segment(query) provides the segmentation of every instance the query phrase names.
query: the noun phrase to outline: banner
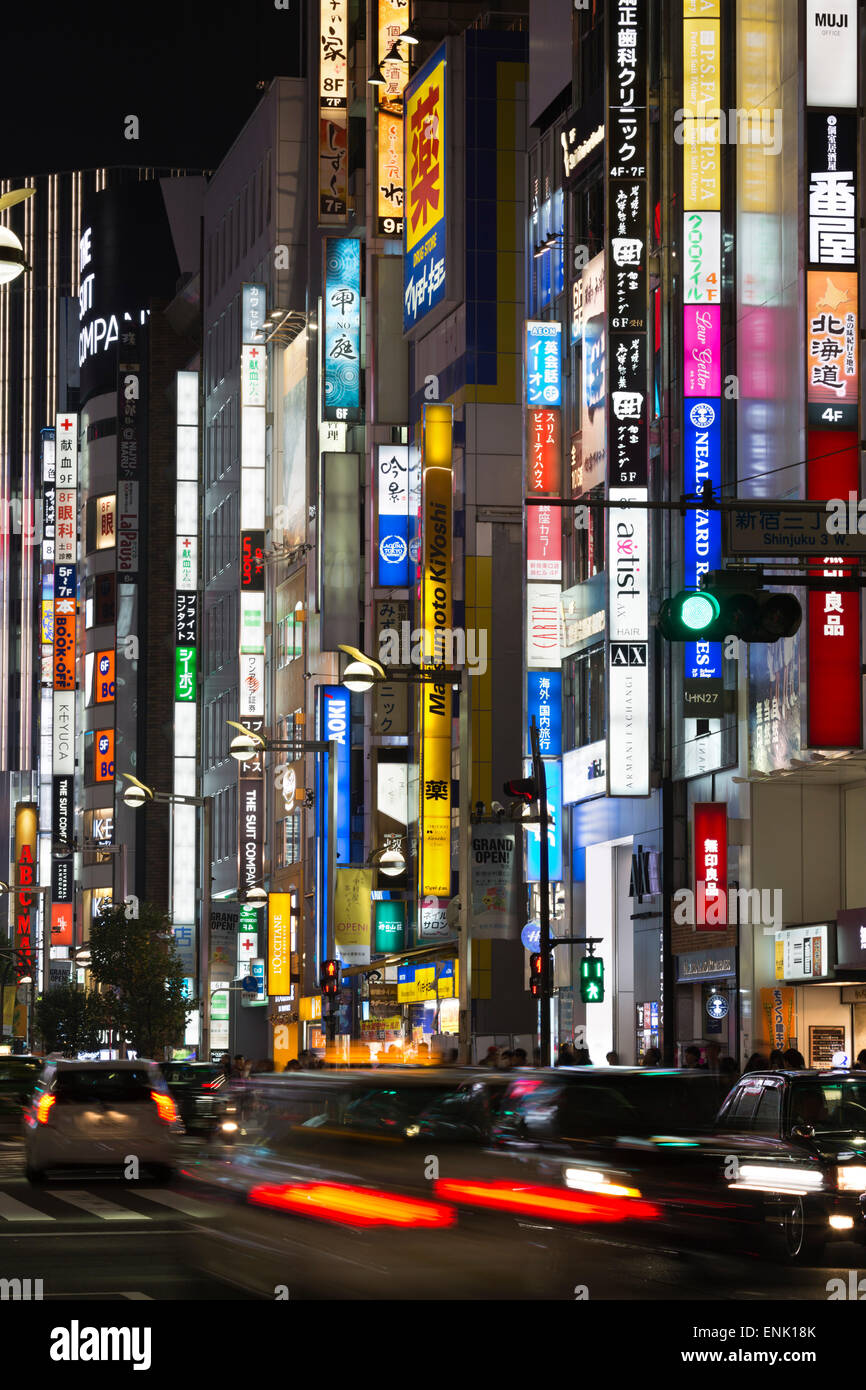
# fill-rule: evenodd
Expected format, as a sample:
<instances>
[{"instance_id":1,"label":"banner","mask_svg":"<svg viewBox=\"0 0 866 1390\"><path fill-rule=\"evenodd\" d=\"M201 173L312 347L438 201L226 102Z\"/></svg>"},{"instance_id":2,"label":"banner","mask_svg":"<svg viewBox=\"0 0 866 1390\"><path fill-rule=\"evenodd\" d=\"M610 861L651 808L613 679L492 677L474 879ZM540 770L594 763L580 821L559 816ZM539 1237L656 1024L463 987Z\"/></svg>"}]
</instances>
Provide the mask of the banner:
<instances>
[{"instance_id":1,"label":"banner","mask_svg":"<svg viewBox=\"0 0 866 1390\"><path fill-rule=\"evenodd\" d=\"M336 871L336 884L334 918L334 931L335 949L345 965L367 964L370 960L371 940L371 897L373 874L373 868L360 868L338 865Z\"/></svg>"},{"instance_id":2,"label":"banner","mask_svg":"<svg viewBox=\"0 0 866 1390\"><path fill-rule=\"evenodd\" d=\"M764 1019L764 1042L771 1049L776 1049L783 1052L792 1045L792 1038L794 1034L794 1016L795 988L786 986L777 986L768 988L761 988L760 993Z\"/></svg>"},{"instance_id":3,"label":"banner","mask_svg":"<svg viewBox=\"0 0 866 1390\"><path fill-rule=\"evenodd\" d=\"M515 938L518 934L518 867L520 863L522 846L515 825L507 822L473 825L471 840L472 896L471 936L482 938Z\"/></svg>"}]
</instances>

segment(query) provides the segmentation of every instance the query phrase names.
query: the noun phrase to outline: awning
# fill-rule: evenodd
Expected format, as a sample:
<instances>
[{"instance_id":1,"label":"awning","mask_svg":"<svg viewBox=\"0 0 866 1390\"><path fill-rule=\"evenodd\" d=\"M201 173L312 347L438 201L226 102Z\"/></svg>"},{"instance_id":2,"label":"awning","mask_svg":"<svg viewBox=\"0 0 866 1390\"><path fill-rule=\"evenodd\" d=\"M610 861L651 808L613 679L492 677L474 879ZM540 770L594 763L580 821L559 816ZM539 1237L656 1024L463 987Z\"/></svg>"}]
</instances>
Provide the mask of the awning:
<instances>
[{"instance_id":1,"label":"awning","mask_svg":"<svg viewBox=\"0 0 866 1390\"><path fill-rule=\"evenodd\" d=\"M733 776L732 781L739 784L777 782L783 780L800 785L840 785L866 781L866 752L861 749L834 754L813 753L804 758L792 758L790 766L767 773L754 771L747 777Z\"/></svg>"},{"instance_id":2,"label":"awning","mask_svg":"<svg viewBox=\"0 0 866 1390\"><path fill-rule=\"evenodd\" d=\"M342 977L367 974L394 965L453 959L458 955L459 941L455 938L448 942L414 949L408 951L375 957L369 964L342 967L340 972Z\"/></svg>"}]
</instances>

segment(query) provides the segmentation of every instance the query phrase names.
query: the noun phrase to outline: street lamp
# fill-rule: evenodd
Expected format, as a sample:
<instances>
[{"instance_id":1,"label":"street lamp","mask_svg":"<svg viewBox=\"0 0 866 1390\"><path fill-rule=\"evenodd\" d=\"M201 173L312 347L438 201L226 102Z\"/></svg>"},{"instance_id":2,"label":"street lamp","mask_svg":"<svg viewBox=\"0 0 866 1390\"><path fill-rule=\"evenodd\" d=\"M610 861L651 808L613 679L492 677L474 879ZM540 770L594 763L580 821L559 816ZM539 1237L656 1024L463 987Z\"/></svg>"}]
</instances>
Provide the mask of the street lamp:
<instances>
[{"instance_id":1,"label":"street lamp","mask_svg":"<svg viewBox=\"0 0 866 1390\"><path fill-rule=\"evenodd\" d=\"M25 270L29 271L31 267L27 264L21 241L11 229L5 226L0 226L0 284L9 283ZM33 196L36 192L35 188L25 188L12 191L0 197L0 212Z\"/></svg>"},{"instance_id":2,"label":"street lamp","mask_svg":"<svg viewBox=\"0 0 866 1390\"><path fill-rule=\"evenodd\" d=\"M126 805L133 810L140 809L146 802L151 801L162 804L199 807L203 812L202 835L202 901L201 924L198 947L198 975L202 985L201 995L203 999L207 987L209 970L209 947L211 904L211 860L213 799L209 796L200 796L161 792L142 782L132 774L128 772L118 775L131 785L124 788L123 798ZM209 1057L210 1050L209 1023L209 1009L202 1007L201 1034L201 1051L205 1060Z\"/></svg>"}]
</instances>

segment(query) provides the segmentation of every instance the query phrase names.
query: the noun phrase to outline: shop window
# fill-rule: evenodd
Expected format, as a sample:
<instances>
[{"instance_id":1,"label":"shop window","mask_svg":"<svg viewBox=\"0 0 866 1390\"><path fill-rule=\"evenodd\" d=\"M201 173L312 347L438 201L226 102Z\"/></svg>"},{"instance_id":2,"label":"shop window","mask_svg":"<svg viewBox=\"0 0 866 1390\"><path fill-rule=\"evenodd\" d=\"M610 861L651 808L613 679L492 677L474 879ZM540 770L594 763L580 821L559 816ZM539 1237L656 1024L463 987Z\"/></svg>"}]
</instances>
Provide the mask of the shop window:
<instances>
[{"instance_id":1,"label":"shop window","mask_svg":"<svg viewBox=\"0 0 866 1390\"><path fill-rule=\"evenodd\" d=\"M604 644L599 645L577 656L574 663L575 746L581 747L598 741L605 737L605 677Z\"/></svg>"}]
</instances>

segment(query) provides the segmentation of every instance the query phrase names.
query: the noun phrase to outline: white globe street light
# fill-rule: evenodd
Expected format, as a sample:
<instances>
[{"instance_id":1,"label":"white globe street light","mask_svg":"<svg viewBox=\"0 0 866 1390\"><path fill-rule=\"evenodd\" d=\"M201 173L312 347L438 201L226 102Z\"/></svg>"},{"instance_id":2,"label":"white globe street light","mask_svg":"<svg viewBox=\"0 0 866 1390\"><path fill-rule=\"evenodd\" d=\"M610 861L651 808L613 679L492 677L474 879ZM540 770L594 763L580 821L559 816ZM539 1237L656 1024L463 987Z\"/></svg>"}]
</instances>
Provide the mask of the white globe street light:
<instances>
[{"instance_id":1,"label":"white globe street light","mask_svg":"<svg viewBox=\"0 0 866 1390\"><path fill-rule=\"evenodd\" d=\"M123 791L123 798L126 805L132 809L137 809L141 807L147 799L145 792L141 787L131 784Z\"/></svg>"},{"instance_id":2,"label":"white globe street light","mask_svg":"<svg viewBox=\"0 0 866 1390\"><path fill-rule=\"evenodd\" d=\"M375 677L373 670L368 664L360 661L353 661L348 664L343 675L342 682L346 688L353 692L361 693L370 689L374 683Z\"/></svg>"},{"instance_id":3,"label":"white globe street light","mask_svg":"<svg viewBox=\"0 0 866 1390\"><path fill-rule=\"evenodd\" d=\"M239 762L246 762L253 758L261 748L261 743L249 734L239 734L231 742L229 751L232 758Z\"/></svg>"},{"instance_id":4,"label":"white globe street light","mask_svg":"<svg viewBox=\"0 0 866 1390\"><path fill-rule=\"evenodd\" d=\"M0 225L0 284L9 283L22 273L26 266L22 243L15 233L8 227Z\"/></svg>"},{"instance_id":5,"label":"white globe street light","mask_svg":"<svg viewBox=\"0 0 866 1390\"><path fill-rule=\"evenodd\" d=\"M378 860L378 871L389 877L397 876L405 871L406 864L405 857L399 850L392 848L384 852Z\"/></svg>"}]
</instances>

